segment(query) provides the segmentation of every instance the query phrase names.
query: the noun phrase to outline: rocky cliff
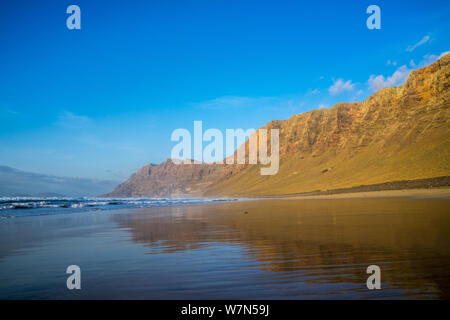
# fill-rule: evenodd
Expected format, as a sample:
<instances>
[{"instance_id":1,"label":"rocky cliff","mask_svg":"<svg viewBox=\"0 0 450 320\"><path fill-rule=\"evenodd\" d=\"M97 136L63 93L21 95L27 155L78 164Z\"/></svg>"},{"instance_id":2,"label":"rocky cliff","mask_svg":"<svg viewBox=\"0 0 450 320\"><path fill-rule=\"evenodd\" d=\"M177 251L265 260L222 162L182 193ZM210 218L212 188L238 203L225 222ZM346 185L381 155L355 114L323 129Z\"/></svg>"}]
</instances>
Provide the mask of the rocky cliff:
<instances>
[{"instance_id":1,"label":"rocky cliff","mask_svg":"<svg viewBox=\"0 0 450 320\"><path fill-rule=\"evenodd\" d=\"M361 103L339 103L328 109L320 109L296 115L287 120L273 120L263 128L278 128L280 132L280 167L278 173L272 176L261 176L258 165L186 164L176 165L170 160L158 165L146 165L108 195L113 196L215 196L268 195L287 194L344 188L402 180L423 179L450 175L450 79L450 53L429 66L413 71L403 86L384 88Z\"/></svg>"}]
</instances>

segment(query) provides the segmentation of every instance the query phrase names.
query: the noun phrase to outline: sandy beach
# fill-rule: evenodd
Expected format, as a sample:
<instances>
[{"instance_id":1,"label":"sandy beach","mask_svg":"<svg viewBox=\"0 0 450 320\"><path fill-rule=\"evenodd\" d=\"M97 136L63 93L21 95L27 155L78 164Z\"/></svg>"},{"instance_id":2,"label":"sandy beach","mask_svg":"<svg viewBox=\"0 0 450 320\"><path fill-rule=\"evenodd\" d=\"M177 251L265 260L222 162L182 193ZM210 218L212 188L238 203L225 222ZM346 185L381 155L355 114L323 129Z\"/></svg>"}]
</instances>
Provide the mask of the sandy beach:
<instances>
[{"instance_id":1,"label":"sandy beach","mask_svg":"<svg viewBox=\"0 0 450 320\"><path fill-rule=\"evenodd\" d=\"M285 199L305 199L342 199L365 198L399 198L422 199L450 199L450 188L444 187L445 188L427 189L415 189L393 190L370 191L364 192L352 192L336 194L307 195L295 195L291 196L279 197Z\"/></svg>"},{"instance_id":2,"label":"sandy beach","mask_svg":"<svg viewBox=\"0 0 450 320\"><path fill-rule=\"evenodd\" d=\"M0 220L0 299L287 299L347 299L398 298L430 299L450 297L450 225L448 189L430 190L387 191L365 194L334 195L328 197L267 199L195 205L83 212L42 216L19 217ZM382 290L371 291L366 288L366 267L373 264L380 265L382 272ZM82 290L74 291L67 290L65 269L70 265L78 265L82 273Z\"/></svg>"}]
</instances>

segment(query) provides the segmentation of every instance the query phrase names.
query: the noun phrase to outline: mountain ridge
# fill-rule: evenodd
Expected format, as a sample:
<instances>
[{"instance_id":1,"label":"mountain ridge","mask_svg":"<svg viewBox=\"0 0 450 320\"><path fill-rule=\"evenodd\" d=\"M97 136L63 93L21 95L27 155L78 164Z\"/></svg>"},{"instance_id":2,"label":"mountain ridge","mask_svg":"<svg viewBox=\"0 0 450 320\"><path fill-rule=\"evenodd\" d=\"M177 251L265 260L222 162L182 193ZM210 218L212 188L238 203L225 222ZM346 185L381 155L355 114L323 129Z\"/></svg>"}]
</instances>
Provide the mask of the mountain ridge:
<instances>
[{"instance_id":1,"label":"mountain ridge","mask_svg":"<svg viewBox=\"0 0 450 320\"><path fill-rule=\"evenodd\" d=\"M159 165L146 165L106 196L253 196L278 195L345 188L403 180L425 179L450 175L450 89L450 53L427 67L412 71L405 83L398 87L383 88L362 102L339 103L328 109L318 109L295 115L286 120L271 120L263 129L280 129L280 171L274 176L260 176L259 171L260 165L187 164L175 165L170 159ZM248 141L243 145L248 151Z\"/></svg>"},{"instance_id":2,"label":"mountain ridge","mask_svg":"<svg viewBox=\"0 0 450 320\"><path fill-rule=\"evenodd\" d=\"M14 168L8 166L0 165L0 196L5 196L9 197L14 196L49 197L55 197L72 196L76 197L87 196L97 196L108 191L116 185L117 181L69 177L57 176L24 171Z\"/></svg>"}]
</instances>

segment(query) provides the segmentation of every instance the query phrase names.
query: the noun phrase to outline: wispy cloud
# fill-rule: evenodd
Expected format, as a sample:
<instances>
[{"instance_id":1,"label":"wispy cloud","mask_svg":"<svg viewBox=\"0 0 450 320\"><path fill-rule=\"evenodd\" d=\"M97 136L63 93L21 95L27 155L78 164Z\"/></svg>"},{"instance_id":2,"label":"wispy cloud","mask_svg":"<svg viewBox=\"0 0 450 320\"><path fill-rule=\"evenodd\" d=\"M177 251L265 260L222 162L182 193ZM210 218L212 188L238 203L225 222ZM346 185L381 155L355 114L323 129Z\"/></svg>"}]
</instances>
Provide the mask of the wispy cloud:
<instances>
[{"instance_id":1,"label":"wispy cloud","mask_svg":"<svg viewBox=\"0 0 450 320\"><path fill-rule=\"evenodd\" d=\"M68 128L75 129L81 128L91 123L92 119L86 116L74 114L74 113L68 111L64 111L59 117L57 123L56 121L56 125Z\"/></svg>"},{"instance_id":2,"label":"wispy cloud","mask_svg":"<svg viewBox=\"0 0 450 320\"><path fill-rule=\"evenodd\" d=\"M143 151L142 147L138 147L128 141L115 141L117 140L112 141L101 138L96 135L86 133L88 134L83 134L76 137L75 141L90 146L94 147L97 149L108 149L112 150L129 152L138 153Z\"/></svg>"},{"instance_id":3,"label":"wispy cloud","mask_svg":"<svg viewBox=\"0 0 450 320\"><path fill-rule=\"evenodd\" d=\"M10 107L10 105L5 103L0 103L0 116L16 116L20 113Z\"/></svg>"},{"instance_id":4,"label":"wispy cloud","mask_svg":"<svg viewBox=\"0 0 450 320\"><path fill-rule=\"evenodd\" d=\"M348 80L346 81L342 79L338 79L334 81L334 82L329 88L328 90L331 95L336 95L346 91L353 91L354 89L355 84L353 84L351 80Z\"/></svg>"},{"instance_id":5,"label":"wispy cloud","mask_svg":"<svg viewBox=\"0 0 450 320\"><path fill-rule=\"evenodd\" d=\"M2 115L15 116L20 114L16 111L9 108L1 108L0 110L0 114Z\"/></svg>"},{"instance_id":6,"label":"wispy cloud","mask_svg":"<svg viewBox=\"0 0 450 320\"><path fill-rule=\"evenodd\" d=\"M275 111L280 110L290 110L294 112L305 105L304 98L312 93L308 93L301 95L284 96L274 97L253 97L231 96L226 96L198 103L192 103L193 107L208 110L216 110L214 111L233 109L262 109Z\"/></svg>"},{"instance_id":7,"label":"wispy cloud","mask_svg":"<svg viewBox=\"0 0 450 320\"><path fill-rule=\"evenodd\" d=\"M276 103L278 98L270 97L255 97L229 96L226 96L198 103L193 103L194 107L196 107L207 110L221 110L239 108L243 108L252 107L256 105L261 105L272 104Z\"/></svg>"},{"instance_id":8,"label":"wispy cloud","mask_svg":"<svg viewBox=\"0 0 450 320\"><path fill-rule=\"evenodd\" d=\"M431 39L432 38L428 35L426 35L418 42L413 45L408 46L406 49L406 51L411 52L413 51L420 46L430 41Z\"/></svg>"}]
</instances>

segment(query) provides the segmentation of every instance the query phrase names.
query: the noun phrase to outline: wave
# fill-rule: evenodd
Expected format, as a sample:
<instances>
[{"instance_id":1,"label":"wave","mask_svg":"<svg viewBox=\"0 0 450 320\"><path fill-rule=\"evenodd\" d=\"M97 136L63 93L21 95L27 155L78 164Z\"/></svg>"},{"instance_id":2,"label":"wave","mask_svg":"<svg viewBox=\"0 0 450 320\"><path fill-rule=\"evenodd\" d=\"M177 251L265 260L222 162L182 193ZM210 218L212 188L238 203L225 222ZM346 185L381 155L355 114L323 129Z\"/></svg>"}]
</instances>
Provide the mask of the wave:
<instances>
[{"instance_id":1,"label":"wave","mask_svg":"<svg viewBox=\"0 0 450 320\"><path fill-rule=\"evenodd\" d=\"M99 198L85 197L81 198L57 197L0 197L0 217L8 217L64 213L71 212L90 211L107 210L127 208L135 208L158 207L196 204L235 201L239 199L230 199L218 198L214 199L196 198L107 198Z\"/></svg>"}]
</instances>

